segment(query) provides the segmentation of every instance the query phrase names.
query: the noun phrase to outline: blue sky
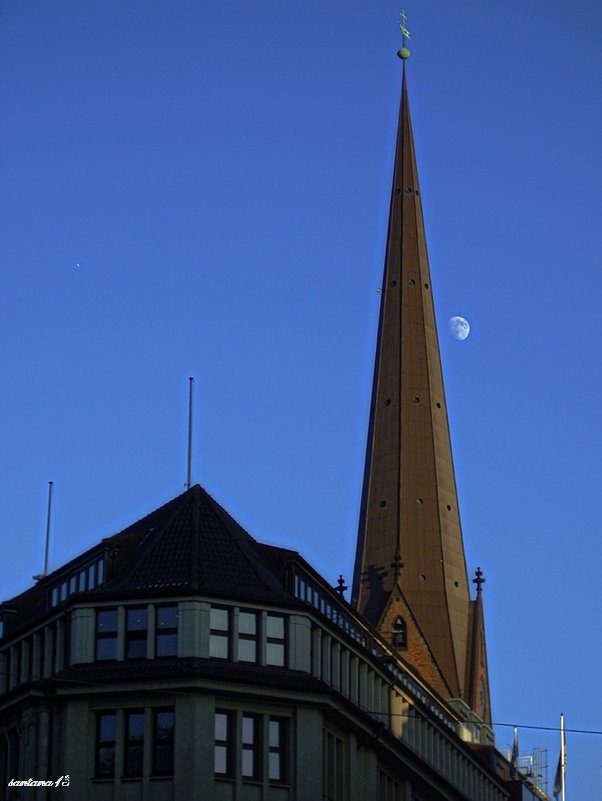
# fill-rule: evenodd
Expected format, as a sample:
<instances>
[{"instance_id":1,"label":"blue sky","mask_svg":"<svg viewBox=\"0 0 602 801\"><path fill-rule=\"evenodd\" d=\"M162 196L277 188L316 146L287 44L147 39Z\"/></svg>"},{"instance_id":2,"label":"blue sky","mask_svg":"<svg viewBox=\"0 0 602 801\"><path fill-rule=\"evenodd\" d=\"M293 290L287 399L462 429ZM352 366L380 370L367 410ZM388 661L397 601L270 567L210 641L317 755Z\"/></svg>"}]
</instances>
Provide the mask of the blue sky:
<instances>
[{"instance_id":1,"label":"blue sky","mask_svg":"<svg viewBox=\"0 0 602 801\"><path fill-rule=\"evenodd\" d=\"M0 8L0 232L1 464L0 501L3 512L2 600L24 589L42 566L48 480L55 482L51 568L58 565L184 490L188 375L195 376L194 480L200 482L258 539L297 549L329 579L352 574L399 91L399 6L390 0L224 2L148 0L5 0ZM602 731L602 704L598 688L602 650L596 621L600 613L602 428L600 345L602 338L602 88L602 6L593 0L575 3L423 0L406 5L413 54L408 66L410 95L469 572L483 567L494 718L500 724L520 724L521 751L547 746L551 786L558 752L558 734L532 727L556 727L563 711L568 728ZM602 736L568 733L568 800L602 795ZM471 336L462 343L451 338L445 321L458 313L471 321ZM512 729L498 725L498 746L512 743Z\"/></svg>"}]
</instances>

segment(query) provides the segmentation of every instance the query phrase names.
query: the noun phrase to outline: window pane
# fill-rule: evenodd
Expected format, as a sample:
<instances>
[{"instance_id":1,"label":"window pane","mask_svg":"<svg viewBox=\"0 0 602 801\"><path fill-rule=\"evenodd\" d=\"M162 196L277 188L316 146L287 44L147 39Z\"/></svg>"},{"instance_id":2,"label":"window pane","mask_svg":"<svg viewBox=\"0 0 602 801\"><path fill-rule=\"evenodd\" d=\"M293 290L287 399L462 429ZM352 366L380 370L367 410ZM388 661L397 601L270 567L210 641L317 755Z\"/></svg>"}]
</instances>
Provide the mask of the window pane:
<instances>
[{"instance_id":1,"label":"window pane","mask_svg":"<svg viewBox=\"0 0 602 801\"><path fill-rule=\"evenodd\" d=\"M212 634L210 637L210 657L226 659L228 658L228 638L220 635L216 635Z\"/></svg>"},{"instance_id":2,"label":"window pane","mask_svg":"<svg viewBox=\"0 0 602 801\"><path fill-rule=\"evenodd\" d=\"M143 738L144 732L144 712L134 712L132 713L128 713L127 718L127 724L128 740L138 740Z\"/></svg>"},{"instance_id":3,"label":"window pane","mask_svg":"<svg viewBox=\"0 0 602 801\"><path fill-rule=\"evenodd\" d=\"M142 608L127 609L127 626L128 630L145 630L147 627L147 607Z\"/></svg>"},{"instance_id":4,"label":"window pane","mask_svg":"<svg viewBox=\"0 0 602 801\"><path fill-rule=\"evenodd\" d=\"M86 587L86 570L82 570L79 574L78 583L78 588L80 592L85 591Z\"/></svg>"},{"instance_id":5,"label":"window pane","mask_svg":"<svg viewBox=\"0 0 602 801\"><path fill-rule=\"evenodd\" d=\"M228 631L229 625L229 617L228 610L219 608L212 607L210 611L210 628L217 630Z\"/></svg>"},{"instance_id":6,"label":"window pane","mask_svg":"<svg viewBox=\"0 0 602 801\"><path fill-rule=\"evenodd\" d=\"M256 642L253 640L239 640L238 647L238 657L239 661L256 662Z\"/></svg>"},{"instance_id":7,"label":"window pane","mask_svg":"<svg viewBox=\"0 0 602 801\"><path fill-rule=\"evenodd\" d=\"M69 594L72 594L76 592L77 588L77 577L78 576L74 575L70 577L69 582Z\"/></svg>"},{"instance_id":8,"label":"window pane","mask_svg":"<svg viewBox=\"0 0 602 801\"><path fill-rule=\"evenodd\" d=\"M243 716L242 723L242 742L245 744L253 744L255 741L256 719L253 717L247 716Z\"/></svg>"},{"instance_id":9,"label":"window pane","mask_svg":"<svg viewBox=\"0 0 602 801\"><path fill-rule=\"evenodd\" d=\"M95 564L89 566L88 571L88 589L93 589L96 585L96 575Z\"/></svg>"},{"instance_id":10,"label":"window pane","mask_svg":"<svg viewBox=\"0 0 602 801\"><path fill-rule=\"evenodd\" d=\"M254 768L255 758L254 751L245 749L242 753L242 775L245 777L255 777L255 772Z\"/></svg>"},{"instance_id":11,"label":"window pane","mask_svg":"<svg viewBox=\"0 0 602 801\"><path fill-rule=\"evenodd\" d=\"M115 714L111 713L109 714L101 714L99 717L99 739L102 741L115 741L116 719Z\"/></svg>"},{"instance_id":12,"label":"window pane","mask_svg":"<svg viewBox=\"0 0 602 801\"><path fill-rule=\"evenodd\" d=\"M106 746L108 747L101 746L98 750L98 754L97 775L104 776L113 775L115 758L115 750L114 746Z\"/></svg>"},{"instance_id":13,"label":"window pane","mask_svg":"<svg viewBox=\"0 0 602 801\"><path fill-rule=\"evenodd\" d=\"M177 656L177 634L173 634L159 633L157 636L156 657Z\"/></svg>"},{"instance_id":14,"label":"window pane","mask_svg":"<svg viewBox=\"0 0 602 801\"><path fill-rule=\"evenodd\" d=\"M117 610L99 610L97 614L97 632L117 632Z\"/></svg>"},{"instance_id":15,"label":"window pane","mask_svg":"<svg viewBox=\"0 0 602 801\"><path fill-rule=\"evenodd\" d=\"M102 558L96 563L97 567L97 582L100 586L103 582L104 578L104 562Z\"/></svg>"},{"instance_id":16,"label":"window pane","mask_svg":"<svg viewBox=\"0 0 602 801\"><path fill-rule=\"evenodd\" d=\"M214 772L218 774L226 775L228 771L227 754L227 745L216 745L214 751Z\"/></svg>"},{"instance_id":17,"label":"window pane","mask_svg":"<svg viewBox=\"0 0 602 801\"><path fill-rule=\"evenodd\" d=\"M131 639L128 641L126 657L128 659L145 659L147 655L147 642L145 638L143 639Z\"/></svg>"},{"instance_id":18,"label":"window pane","mask_svg":"<svg viewBox=\"0 0 602 801\"><path fill-rule=\"evenodd\" d=\"M270 719L269 724L269 748L279 748L281 744L281 722L277 720Z\"/></svg>"},{"instance_id":19,"label":"window pane","mask_svg":"<svg viewBox=\"0 0 602 801\"><path fill-rule=\"evenodd\" d=\"M157 610L157 629L168 628L177 628L178 622L178 610L177 606L170 606L168 607L159 607Z\"/></svg>"},{"instance_id":20,"label":"window pane","mask_svg":"<svg viewBox=\"0 0 602 801\"><path fill-rule=\"evenodd\" d=\"M283 781L282 768L282 760L280 752L269 752L269 774L268 778L273 781Z\"/></svg>"},{"instance_id":21,"label":"window pane","mask_svg":"<svg viewBox=\"0 0 602 801\"><path fill-rule=\"evenodd\" d=\"M241 611L239 615L239 633L250 634L252 635L256 634L257 628L257 617L256 613L250 613Z\"/></svg>"},{"instance_id":22,"label":"window pane","mask_svg":"<svg viewBox=\"0 0 602 801\"><path fill-rule=\"evenodd\" d=\"M266 645L266 663L269 665L280 666L284 666L284 645L281 643L268 643Z\"/></svg>"},{"instance_id":23,"label":"window pane","mask_svg":"<svg viewBox=\"0 0 602 801\"><path fill-rule=\"evenodd\" d=\"M97 641L96 658L99 660L115 660L117 657L117 640L114 638L104 638Z\"/></svg>"},{"instance_id":24,"label":"window pane","mask_svg":"<svg viewBox=\"0 0 602 801\"><path fill-rule=\"evenodd\" d=\"M166 739L174 737L174 732L175 712L168 710L167 710L157 712L156 721L156 733L157 737Z\"/></svg>"},{"instance_id":25,"label":"window pane","mask_svg":"<svg viewBox=\"0 0 602 801\"><path fill-rule=\"evenodd\" d=\"M284 617L268 615L266 623L266 633L267 637L278 639L284 639Z\"/></svg>"},{"instance_id":26,"label":"window pane","mask_svg":"<svg viewBox=\"0 0 602 801\"><path fill-rule=\"evenodd\" d=\"M225 713L215 713L215 740L225 741L228 736L228 715Z\"/></svg>"}]
</instances>

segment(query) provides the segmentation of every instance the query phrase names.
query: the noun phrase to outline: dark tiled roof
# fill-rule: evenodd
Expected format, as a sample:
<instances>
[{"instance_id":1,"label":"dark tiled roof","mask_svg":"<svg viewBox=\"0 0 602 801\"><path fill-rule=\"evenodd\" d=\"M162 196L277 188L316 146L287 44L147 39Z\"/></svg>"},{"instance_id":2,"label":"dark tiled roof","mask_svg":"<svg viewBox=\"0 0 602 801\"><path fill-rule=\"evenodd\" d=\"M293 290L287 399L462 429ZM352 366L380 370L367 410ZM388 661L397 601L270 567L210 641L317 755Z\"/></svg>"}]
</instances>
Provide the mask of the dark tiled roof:
<instances>
[{"instance_id":1,"label":"dark tiled roof","mask_svg":"<svg viewBox=\"0 0 602 801\"><path fill-rule=\"evenodd\" d=\"M137 591L176 590L200 592L210 595L247 595L255 599L280 601L291 598L259 555L255 541L207 492L197 485L182 495L174 506L170 517L156 522L152 515L146 518L147 531L123 566L115 572L106 585L106 590ZM118 546L120 534L112 542Z\"/></svg>"}]
</instances>

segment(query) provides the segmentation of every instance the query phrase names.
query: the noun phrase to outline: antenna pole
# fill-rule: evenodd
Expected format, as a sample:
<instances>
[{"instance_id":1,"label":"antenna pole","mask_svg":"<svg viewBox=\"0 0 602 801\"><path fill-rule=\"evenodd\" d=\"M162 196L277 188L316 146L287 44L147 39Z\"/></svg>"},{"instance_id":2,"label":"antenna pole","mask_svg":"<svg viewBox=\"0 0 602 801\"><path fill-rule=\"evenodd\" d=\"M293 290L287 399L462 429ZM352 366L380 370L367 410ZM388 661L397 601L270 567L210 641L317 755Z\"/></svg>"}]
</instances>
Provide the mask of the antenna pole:
<instances>
[{"instance_id":1,"label":"antenna pole","mask_svg":"<svg viewBox=\"0 0 602 801\"><path fill-rule=\"evenodd\" d=\"M193 394L193 390L194 378L189 376L189 394L188 417L188 442L187 465L187 475L186 488L190 490L191 484L192 451L192 426Z\"/></svg>"},{"instance_id":2,"label":"antenna pole","mask_svg":"<svg viewBox=\"0 0 602 801\"><path fill-rule=\"evenodd\" d=\"M46 534L45 543L45 551L43 575L46 576L48 573L49 547L50 538L51 518L53 482L49 481L47 516Z\"/></svg>"}]
</instances>

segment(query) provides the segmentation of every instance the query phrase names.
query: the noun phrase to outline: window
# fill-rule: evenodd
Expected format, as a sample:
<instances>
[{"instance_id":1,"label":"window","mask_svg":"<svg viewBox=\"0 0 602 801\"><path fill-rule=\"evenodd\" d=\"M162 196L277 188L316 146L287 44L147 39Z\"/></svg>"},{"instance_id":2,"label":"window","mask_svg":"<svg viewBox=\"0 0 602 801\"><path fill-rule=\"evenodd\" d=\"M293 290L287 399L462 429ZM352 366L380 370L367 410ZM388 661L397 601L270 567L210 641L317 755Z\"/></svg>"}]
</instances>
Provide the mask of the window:
<instances>
[{"instance_id":1,"label":"window","mask_svg":"<svg viewBox=\"0 0 602 801\"><path fill-rule=\"evenodd\" d=\"M116 721L116 713L114 711L110 712L97 713L97 733L96 744L95 773L98 778L113 778L114 773L115 761Z\"/></svg>"},{"instance_id":2,"label":"window","mask_svg":"<svg viewBox=\"0 0 602 801\"><path fill-rule=\"evenodd\" d=\"M288 719L268 716L253 713L217 709L215 715L214 771L217 777L239 777L244 781L261 781L273 783L283 783L287 782L288 764Z\"/></svg>"},{"instance_id":3,"label":"window","mask_svg":"<svg viewBox=\"0 0 602 801\"><path fill-rule=\"evenodd\" d=\"M401 786L399 782L382 769L379 769L378 780L378 795L379 801L400 801L401 797Z\"/></svg>"},{"instance_id":4,"label":"window","mask_svg":"<svg viewBox=\"0 0 602 801\"><path fill-rule=\"evenodd\" d=\"M97 611L96 636L96 660L100 661L105 660L115 660L117 657L117 609L104 609Z\"/></svg>"},{"instance_id":5,"label":"window","mask_svg":"<svg viewBox=\"0 0 602 801\"><path fill-rule=\"evenodd\" d=\"M66 598L75 593L90 590L104 583L104 556L101 556L91 563L79 568L74 572L68 576L63 578L50 589L50 606L53 607L66 600Z\"/></svg>"},{"instance_id":6,"label":"window","mask_svg":"<svg viewBox=\"0 0 602 801\"><path fill-rule=\"evenodd\" d=\"M241 662L285 667L286 663L286 616L235 607L231 608L212 606L210 610L210 623L209 654L211 658L230 659Z\"/></svg>"},{"instance_id":7,"label":"window","mask_svg":"<svg viewBox=\"0 0 602 801\"><path fill-rule=\"evenodd\" d=\"M215 734L214 757L214 770L215 774L223 776L230 776L233 774L232 755L232 729L233 713L229 711L216 710L215 715Z\"/></svg>"},{"instance_id":8,"label":"window","mask_svg":"<svg viewBox=\"0 0 602 801\"><path fill-rule=\"evenodd\" d=\"M237 655L239 661L248 662L257 662L257 635L258 631L257 620L257 613L253 612L240 611L238 621L238 644Z\"/></svg>"},{"instance_id":9,"label":"window","mask_svg":"<svg viewBox=\"0 0 602 801\"><path fill-rule=\"evenodd\" d=\"M344 741L328 730L324 729L323 736L323 747L324 751L323 760L324 769L323 778L323 792L324 798L330 801L341 801L345 796L344 782L345 776L344 772L343 749Z\"/></svg>"},{"instance_id":10,"label":"window","mask_svg":"<svg viewBox=\"0 0 602 801\"><path fill-rule=\"evenodd\" d=\"M153 775L162 776L171 776L174 772L174 743L175 713L173 708L168 709L160 709L154 710L153 723Z\"/></svg>"},{"instance_id":11,"label":"window","mask_svg":"<svg viewBox=\"0 0 602 801\"><path fill-rule=\"evenodd\" d=\"M260 778L260 743L259 716L248 714L243 714L242 719L242 751L241 770L243 778L256 779Z\"/></svg>"},{"instance_id":12,"label":"window","mask_svg":"<svg viewBox=\"0 0 602 801\"><path fill-rule=\"evenodd\" d=\"M145 719L144 710L126 711L126 724L125 729L126 733L125 756L125 760L124 771L126 776L131 777L142 776L143 770L144 730L144 721Z\"/></svg>"},{"instance_id":13,"label":"window","mask_svg":"<svg viewBox=\"0 0 602 801\"><path fill-rule=\"evenodd\" d=\"M407 627L405 622L402 617L397 617L394 623L391 640L392 646L397 650L407 650Z\"/></svg>"},{"instance_id":14,"label":"window","mask_svg":"<svg viewBox=\"0 0 602 801\"><path fill-rule=\"evenodd\" d=\"M155 630L156 634L155 651L155 656L160 657L177 656L178 608L175 604L169 606L161 606L156 609L156 623Z\"/></svg>"},{"instance_id":15,"label":"window","mask_svg":"<svg viewBox=\"0 0 602 801\"><path fill-rule=\"evenodd\" d=\"M285 666L285 620L284 616L268 614L266 618L266 664L270 665L281 666Z\"/></svg>"},{"instance_id":16,"label":"window","mask_svg":"<svg viewBox=\"0 0 602 801\"><path fill-rule=\"evenodd\" d=\"M287 768L286 761L286 720L279 718L270 717L268 723L268 777L271 782L277 782L281 783L286 781L286 772Z\"/></svg>"},{"instance_id":17,"label":"window","mask_svg":"<svg viewBox=\"0 0 602 801\"><path fill-rule=\"evenodd\" d=\"M147 654L148 615L146 606L139 608L127 608L126 642L125 653L127 659L145 659Z\"/></svg>"},{"instance_id":18,"label":"window","mask_svg":"<svg viewBox=\"0 0 602 801\"><path fill-rule=\"evenodd\" d=\"M228 659L229 655L230 614L228 609L219 607L211 607L210 614L210 657Z\"/></svg>"}]
</instances>

